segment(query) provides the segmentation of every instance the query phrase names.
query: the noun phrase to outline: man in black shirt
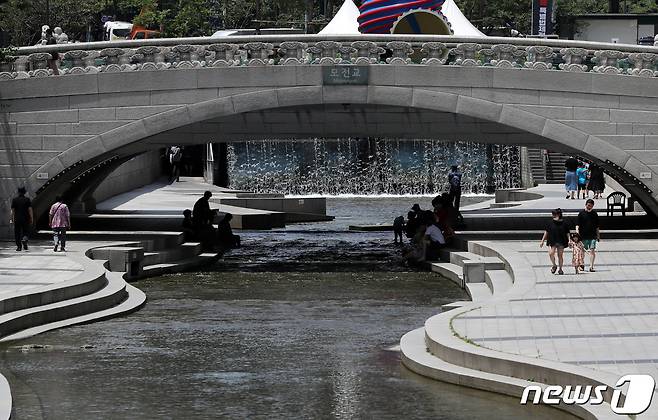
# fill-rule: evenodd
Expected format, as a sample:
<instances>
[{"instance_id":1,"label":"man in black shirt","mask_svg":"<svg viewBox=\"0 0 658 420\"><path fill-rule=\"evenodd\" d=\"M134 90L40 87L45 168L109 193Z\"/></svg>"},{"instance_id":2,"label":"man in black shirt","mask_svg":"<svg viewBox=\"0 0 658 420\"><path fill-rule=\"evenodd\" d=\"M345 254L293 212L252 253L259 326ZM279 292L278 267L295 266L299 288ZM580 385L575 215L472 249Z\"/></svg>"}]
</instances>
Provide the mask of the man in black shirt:
<instances>
[{"instance_id":1,"label":"man in black shirt","mask_svg":"<svg viewBox=\"0 0 658 420\"><path fill-rule=\"evenodd\" d=\"M451 165L451 171L448 175L449 191L449 199L450 203L457 213L459 214L460 200L462 190L461 185L462 175L459 171L457 165Z\"/></svg>"},{"instance_id":2,"label":"man in black shirt","mask_svg":"<svg viewBox=\"0 0 658 420\"><path fill-rule=\"evenodd\" d=\"M590 265L589 272L595 272L594 265L596 250L597 241L600 241L599 219L597 212L593 210L594 204L594 200L588 199L584 210L580 211L577 218L576 230L581 236L585 249L589 250L590 258Z\"/></svg>"},{"instance_id":3,"label":"man in black shirt","mask_svg":"<svg viewBox=\"0 0 658 420\"><path fill-rule=\"evenodd\" d=\"M209 204L209 200L212 195L211 191L205 191L203 197L199 198L195 204L194 203L192 218L193 222L196 227L208 225L212 223L211 216L212 218L212 213Z\"/></svg>"},{"instance_id":4,"label":"man in black shirt","mask_svg":"<svg viewBox=\"0 0 658 420\"><path fill-rule=\"evenodd\" d=\"M196 238L201 242L203 251L211 251L215 242L215 232L212 224L215 214L215 212L210 209L209 200L212 195L211 191L205 191L203 197L198 199L193 208L193 215L192 220Z\"/></svg>"},{"instance_id":5,"label":"man in black shirt","mask_svg":"<svg viewBox=\"0 0 658 420\"><path fill-rule=\"evenodd\" d=\"M25 197L26 191L25 187L18 187L18 196L13 199L11 205L11 217L10 222L14 224L15 242L17 247L16 251L28 250L28 239L29 229L33 221L33 211L30 198Z\"/></svg>"}]
</instances>

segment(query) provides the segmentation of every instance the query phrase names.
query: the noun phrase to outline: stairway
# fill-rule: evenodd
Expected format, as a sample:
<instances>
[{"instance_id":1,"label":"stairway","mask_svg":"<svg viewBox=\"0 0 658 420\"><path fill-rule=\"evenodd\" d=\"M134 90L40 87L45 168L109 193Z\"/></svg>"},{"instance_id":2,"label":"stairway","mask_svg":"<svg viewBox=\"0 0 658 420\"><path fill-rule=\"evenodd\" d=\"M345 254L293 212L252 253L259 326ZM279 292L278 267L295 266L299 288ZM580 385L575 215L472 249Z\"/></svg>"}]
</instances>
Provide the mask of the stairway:
<instances>
[{"instance_id":1,"label":"stairway","mask_svg":"<svg viewBox=\"0 0 658 420\"><path fill-rule=\"evenodd\" d=\"M546 171L544 161L544 153L543 149L539 149L527 148L528 155L528 159L534 183L537 184L542 184L546 183Z\"/></svg>"},{"instance_id":2,"label":"stairway","mask_svg":"<svg viewBox=\"0 0 658 420\"><path fill-rule=\"evenodd\" d=\"M559 362L545 361L538 363L527 363L523 358L490 349L473 342L467 335L460 336L454 326L460 317L478 310L481 305L490 302L494 305L500 296L512 291L514 280L502 256L483 244L471 243L468 252L456 250L442 250L441 257L444 262L430 262L432 271L438 272L466 289L472 301L468 302L461 301L442 305L442 312L426 320L425 325L404 335L400 342L401 360L406 367L421 375L442 381L510 396L518 400L529 385L537 386L544 390L550 385L574 382L569 373L552 365ZM581 418L613 419L617 418L606 401L601 404L560 405L559 409Z\"/></svg>"},{"instance_id":3,"label":"stairway","mask_svg":"<svg viewBox=\"0 0 658 420\"><path fill-rule=\"evenodd\" d=\"M0 314L0 342L22 339L37 334L54 329L111 317L136 310L144 304L146 297L144 293L126 283L121 273L109 273L102 263L92 261L84 257L76 261L84 268L80 274L69 280L33 289L27 294L18 292L7 295L0 299L0 307L4 309Z\"/></svg>"},{"instance_id":4,"label":"stairway","mask_svg":"<svg viewBox=\"0 0 658 420\"><path fill-rule=\"evenodd\" d=\"M564 184L565 168L564 164L566 160L569 156L556 152L547 152L546 157L546 183L551 184Z\"/></svg>"}]
</instances>

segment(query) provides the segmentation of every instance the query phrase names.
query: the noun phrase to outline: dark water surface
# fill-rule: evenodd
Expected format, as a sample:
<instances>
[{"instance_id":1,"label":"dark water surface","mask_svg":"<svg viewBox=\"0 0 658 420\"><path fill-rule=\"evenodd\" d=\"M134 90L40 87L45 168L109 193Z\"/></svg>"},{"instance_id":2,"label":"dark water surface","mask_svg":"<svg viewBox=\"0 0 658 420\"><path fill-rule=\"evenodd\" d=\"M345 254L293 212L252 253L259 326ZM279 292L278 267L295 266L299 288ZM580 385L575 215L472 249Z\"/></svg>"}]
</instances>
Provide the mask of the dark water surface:
<instances>
[{"instance_id":1,"label":"dark water surface","mask_svg":"<svg viewBox=\"0 0 658 420\"><path fill-rule=\"evenodd\" d=\"M16 419L211 419L216 418L281 419L295 418L515 419L551 419L562 417L559 412L543 408L518 406L518 400L425 379L404 369L394 348L403 334L422 325L426 318L439 312L441 304L466 298L464 291L433 273L411 271L400 264L399 249L391 244L390 233L306 232L298 226L289 232L243 233L244 248L233 251L214 267L204 272L165 276L134 283L148 295L148 303L139 312L120 318L55 331L1 347L0 367L12 386Z\"/></svg>"}]
</instances>

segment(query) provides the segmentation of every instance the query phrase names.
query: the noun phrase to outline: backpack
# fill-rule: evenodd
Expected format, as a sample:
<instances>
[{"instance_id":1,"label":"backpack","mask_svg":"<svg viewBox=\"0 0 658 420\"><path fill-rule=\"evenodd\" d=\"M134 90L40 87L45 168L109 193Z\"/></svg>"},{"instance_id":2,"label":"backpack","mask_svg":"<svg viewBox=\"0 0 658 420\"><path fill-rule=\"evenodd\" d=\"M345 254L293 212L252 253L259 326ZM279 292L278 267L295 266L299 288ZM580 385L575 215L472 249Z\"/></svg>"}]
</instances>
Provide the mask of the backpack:
<instances>
[{"instance_id":1,"label":"backpack","mask_svg":"<svg viewBox=\"0 0 658 420\"><path fill-rule=\"evenodd\" d=\"M178 147L173 147L172 150L172 162L180 162L182 158L182 153L180 148Z\"/></svg>"}]
</instances>

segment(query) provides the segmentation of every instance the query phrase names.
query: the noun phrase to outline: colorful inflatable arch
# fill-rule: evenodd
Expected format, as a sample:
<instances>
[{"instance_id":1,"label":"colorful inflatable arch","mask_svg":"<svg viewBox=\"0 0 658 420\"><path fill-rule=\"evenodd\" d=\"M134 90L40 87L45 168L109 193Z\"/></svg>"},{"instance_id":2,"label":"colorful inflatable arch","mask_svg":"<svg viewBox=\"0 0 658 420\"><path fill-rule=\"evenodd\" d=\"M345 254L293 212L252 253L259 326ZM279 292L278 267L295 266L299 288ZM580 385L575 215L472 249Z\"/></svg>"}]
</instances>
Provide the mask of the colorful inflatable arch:
<instances>
[{"instance_id":1,"label":"colorful inflatable arch","mask_svg":"<svg viewBox=\"0 0 658 420\"><path fill-rule=\"evenodd\" d=\"M417 0L413 1L397 0L365 0L359 9L361 14L358 19L360 32L386 34L396 33L415 34L441 34L448 35L453 33L449 23L440 10L445 0Z\"/></svg>"}]
</instances>

